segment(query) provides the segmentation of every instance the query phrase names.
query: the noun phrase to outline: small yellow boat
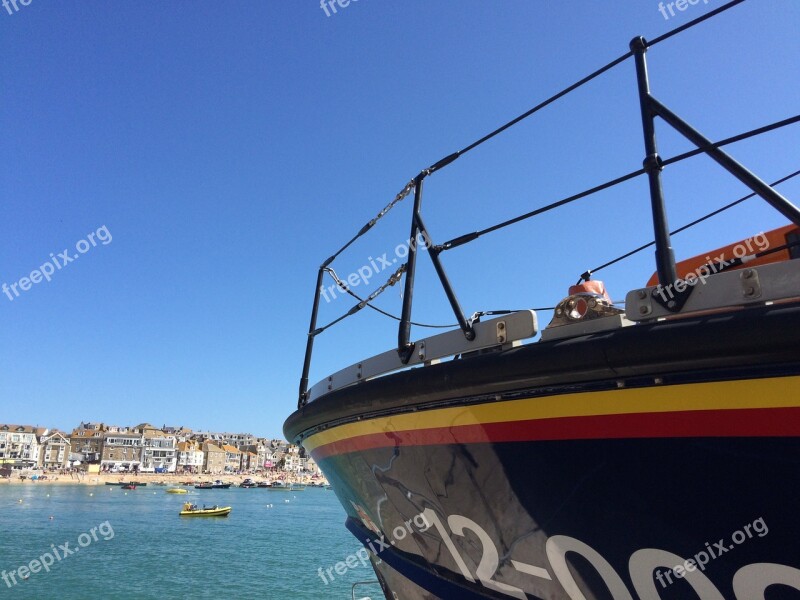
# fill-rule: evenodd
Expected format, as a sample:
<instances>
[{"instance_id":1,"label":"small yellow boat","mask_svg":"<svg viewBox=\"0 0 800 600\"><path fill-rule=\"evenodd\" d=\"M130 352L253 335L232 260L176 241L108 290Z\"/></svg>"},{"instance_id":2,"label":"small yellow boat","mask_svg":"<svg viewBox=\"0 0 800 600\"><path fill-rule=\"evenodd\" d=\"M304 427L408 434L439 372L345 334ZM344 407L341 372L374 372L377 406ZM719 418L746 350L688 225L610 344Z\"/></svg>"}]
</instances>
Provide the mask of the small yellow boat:
<instances>
[{"instance_id":1,"label":"small yellow boat","mask_svg":"<svg viewBox=\"0 0 800 600\"><path fill-rule=\"evenodd\" d=\"M220 517L227 516L231 511L233 507L222 507L216 506L200 509L196 505L186 502L183 506L183 510L178 514L181 516L197 516Z\"/></svg>"},{"instance_id":2,"label":"small yellow boat","mask_svg":"<svg viewBox=\"0 0 800 600\"><path fill-rule=\"evenodd\" d=\"M166 490L165 489L166 493L173 494L186 494L189 492L185 489L179 488L171 488Z\"/></svg>"}]
</instances>

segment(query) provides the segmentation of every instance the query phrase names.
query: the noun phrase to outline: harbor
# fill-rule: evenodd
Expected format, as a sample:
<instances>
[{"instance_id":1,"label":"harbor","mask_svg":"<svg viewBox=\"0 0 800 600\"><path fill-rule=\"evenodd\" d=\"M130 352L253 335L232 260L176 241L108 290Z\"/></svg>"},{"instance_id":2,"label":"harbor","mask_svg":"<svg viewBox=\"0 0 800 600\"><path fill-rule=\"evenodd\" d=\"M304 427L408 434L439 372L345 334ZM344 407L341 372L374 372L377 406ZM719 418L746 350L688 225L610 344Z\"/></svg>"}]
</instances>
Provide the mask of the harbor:
<instances>
[{"instance_id":1,"label":"harbor","mask_svg":"<svg viewBox=\"0 0 800 600\"><path fill-rule=\"evenodd\" d=\"M43 485L0 485L0 572L7 574L55 549L60 553L48 570L28 574L27 580L16 576L16 585L8 585L0 578L0 598L30 599L47 597L55 585L62 597L159 600L168 595L179 597L216 598L223 592L227 597L316 599L329 597L350 598L353 582L374 579L369 566L356 568L323 583L317 569L339 563L358 550L358 545L341 526L341 510L334 494L323 489L308 488L303 493L281 494L237 488L203 491L189 490L188 495L171 496L160 487L149 486L126 493L116 486ZM186 500L199 506L232 506L231 514L222 518L190 518L178 516ZM300 539L294 533L313 521L315 531ZM66 543L72 554L66 555L58 548Z\"/></svg>"},{"instance_id":2,"label":"harbor","mask_svg":"<svg viewBox=\"0 0 800 600\"><path fill-rule=\"evenodd\" d=\"M322 0L309 2L64 3L0 0L2 60L0 301L0 600L164 599L383 600L800 600L800 516L795 508L800 461L800 4L797 0L643 0L540 2Z\"/></svg>"}]
</instances>

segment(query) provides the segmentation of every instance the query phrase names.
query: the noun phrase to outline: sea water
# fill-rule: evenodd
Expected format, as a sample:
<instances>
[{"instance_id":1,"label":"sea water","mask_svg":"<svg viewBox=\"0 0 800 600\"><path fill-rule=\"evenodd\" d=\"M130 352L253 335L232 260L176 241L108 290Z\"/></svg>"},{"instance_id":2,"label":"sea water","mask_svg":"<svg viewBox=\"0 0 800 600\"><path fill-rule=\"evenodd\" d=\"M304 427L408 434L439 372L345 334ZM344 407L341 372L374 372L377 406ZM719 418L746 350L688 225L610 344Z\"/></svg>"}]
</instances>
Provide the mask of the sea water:
<instances>
[{"instance_id":1,"label":"sea water","mask_svg":"<svg viewBox=\"0 0 800 600\"><path fill-rule=\"evenodd\" d=\"M191 490L188 495L167 494L164 487L151 485L128 491L116 486L27 484L0 485L0 578L0 599L38 599L56 597L62 600L103 598L168 599L195 598L350 599L353 582L376 579L370 565L350 567L344 562L359 550L360 544L344 527L345 514L334 492L315 487L296 492L263 489ZM201 505L233 506L231 514L226 518L179 517L179 511L186 500ZM383 598L378 585L358 586L356 597ZM18 569L22 566L39 571L21 579ZM327 584L318 573L321 567Z\"/></svg>"}]
</instances>

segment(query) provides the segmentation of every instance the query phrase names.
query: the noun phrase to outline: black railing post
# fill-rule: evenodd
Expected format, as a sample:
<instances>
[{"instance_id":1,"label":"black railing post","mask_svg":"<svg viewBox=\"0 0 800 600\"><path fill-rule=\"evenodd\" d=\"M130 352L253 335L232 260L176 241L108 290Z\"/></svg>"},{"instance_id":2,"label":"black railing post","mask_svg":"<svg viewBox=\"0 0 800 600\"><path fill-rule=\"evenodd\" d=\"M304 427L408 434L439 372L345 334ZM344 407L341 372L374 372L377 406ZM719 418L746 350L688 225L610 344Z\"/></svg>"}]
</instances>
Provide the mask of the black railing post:
<instances>
[{"instance_id":1,"label":"black railing post","mask_svg":"<svg viewBox=\"0 0 800 600\"><path fill-rule=\"evenodd\" d=\"M428 171L423 171L413 179L416 184L414 188L414 207L411 216L411 233L408 244L408 259L406 263L406 279L403 291L403 311L400 316L400 327L397 333L397 351L403 364L408 362L414 349L414 345L411 341L411 304L414 298L414 275L417 269L417 245L415 241L419 232L416 218L422 206L422 183L428 175Z\"/></svg>"},{"instance_id":2,"label":"black railing post","mask_svg":"<svg viewBox=\"0 0 800 600\"><path fill-rule=\"evenodd\" d=\"M411 330L411 317L417 250L415 241L419 230L416 217L421 209L422 192L423 182L429 172L423 170L415 179L415 193L411 224L411 229L409 241L409 251L405 276L402 310L398 333L398 353L403 363L407 363L410 358L414 345L410 342Z\"/></svg>"},{"instance_id":3,"label":"black railing post","mask_svg":"<svg viewBox=\"0 0 800 600\"><path fill-rule=\"evenodd\" d=\"M655 114L650 104L650 94L646 60L647 42L643 37L636 37L629 44L635 60L642 122L646 155L643 164L649 179L649 184L656 250L656 260L659 282L663 286L677 281L677 271L671 242L660 174L661 170L661 160L657 151L654 120Z\"/></svg>"},{"instance_id":4,"label":"black railing post","mask_svg":"<svg viewBox=\"0 0 800 600\"><path fill-rule=\"evenodd\" d=\"M308 380L313 349L314 339L316 335L316 331L318 312L321 292L323 284L323 280L325 269L328 263L320 267L316 283L315 293L308 335L303 370L300 385L298 403L298 409L307 403Z\"/></svg>"},{"instance_id":5,"label":"black railing post","mask_svg":"<svg viewBox=\"0 0 800 600\"><path fill-rule=\"evenodd\" d=\"M424 224L421 214L418 213L413 216L416 221L418 230L422 235L428 248L429 254L438 277L447 297L457 321L467 340L471 341L475 339L475 333L471 322L467 320L439 257L442 250L435 246ZM411 242L416 245L416 239Z\"/></svg>"}]
</instances>

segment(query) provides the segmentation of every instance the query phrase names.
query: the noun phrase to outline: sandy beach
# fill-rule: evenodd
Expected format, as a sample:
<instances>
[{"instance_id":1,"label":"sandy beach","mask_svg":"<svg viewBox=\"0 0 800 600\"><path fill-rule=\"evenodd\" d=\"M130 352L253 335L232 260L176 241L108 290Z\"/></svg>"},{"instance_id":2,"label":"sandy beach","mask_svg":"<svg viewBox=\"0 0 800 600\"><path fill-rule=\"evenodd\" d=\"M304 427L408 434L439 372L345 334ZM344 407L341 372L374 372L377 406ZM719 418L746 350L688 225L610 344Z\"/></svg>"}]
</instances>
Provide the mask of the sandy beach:
<instances>
[{"instance_id":1,"label":"sandy beach","mask_svg":"<svg viewBox=\"0 0 800 600\"><path fill-rule=\"evenodd\" d=\"M56 474L46 473L47 479L43 480L21 479L16 473L9 478L0 478L0 485L26 485L30 486L43 485L78 484L85 485L104 485L108 483L135 481L155 485L163 483L167 485L193 485L203 482L211 482L218 480L236 485L248 478L258 482L265 481L281 480L307 484L312 481L309 477L303 478L298 478L293 474L279 472L268 476L255 474L206 474L202 475L182 474L157 474L147 473L131 474L109 473L88 474L80 473Z\"/></svg>"}]
</instances>

